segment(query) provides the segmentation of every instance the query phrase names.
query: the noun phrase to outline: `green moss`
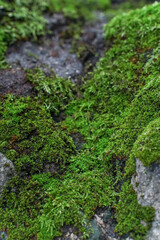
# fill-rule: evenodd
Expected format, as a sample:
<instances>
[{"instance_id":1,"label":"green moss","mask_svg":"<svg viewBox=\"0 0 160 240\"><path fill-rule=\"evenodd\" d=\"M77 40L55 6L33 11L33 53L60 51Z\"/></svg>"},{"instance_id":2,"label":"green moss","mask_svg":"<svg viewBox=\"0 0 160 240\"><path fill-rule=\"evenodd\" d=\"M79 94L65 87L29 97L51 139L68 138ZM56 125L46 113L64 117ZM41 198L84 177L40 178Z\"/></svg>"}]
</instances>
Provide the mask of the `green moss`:
<instances>
[{"instance_id":1,"label":"green moss","mask_svg":"<svg viewBox=\"0 0 160 240\"><path fill-rule=\"evenodd\" d=\"M73 86L74 86L69 80L60 78L53 75L49 77L45 76L45 75L42 70L38 69L28 71L27 79L32 83L37 93L37 96L39 100L43 102L43 103L49 111L53 112L56 114L65 109L65 107L68 103L74 99L73 90Z\"/></svg>"},{"instance_id":2,"label":"green moss","mask_svg":"<svg viewBox=\"0 0 160 240\"><path fill-rule=\"evenodd\" d=\"M151 223L154 219L154 209L151 207L143 207L139 204L137 202L137 197L129 181L124 183L122 188L121 190L119 202L116 209L116 215L118 223L116 227L116 231L117 231L122 235L126 233L131 232L131 237L136 240L140 240L145 239L144 235L146 234L151 225ZM146 226L142 224L142 222L146 223Z\"/></svg>"},{"instance_id":3,"label":"green moss","mask_svg":"<svg viewBox=\"0 0 160 240\"><path fill-rule=\"evenodd\" d=\"M43 168L44 164L51 163L57 164L62 169L68 161L69 156L74 152L74 145L71 138L66 135L65 130L60 127L59 125L55 124L50 115L42 104L38 101L30 99L29 97L25 98L20 98L10 95L1 102L0 113L1 117L0 124L0 151L5 153L7 157L13 161L18 172L25 171L26 173L41 172Z\"/></svg>"},{"instance_id":4,"label":"green moss","mask_svg":"<svg viewBox=\"0 0 160 240\"><path fill-rule=\"evenodd\" d=\"M29 181L29 189L26 183L16 185L17 192L13 194L14 186L7 187L11 202L7 203L7 215L4 210L5 202L5 196L1 206L1 217L5 214L4 220L0 226L3 229L7 227L11 238L13 232L14 239L27 239L38 233L38 239L51 239L61 235L61 227L65 224L73 224L84 234L82 238L87 239L88 231L86 225L87 219L94 215L95 208L103 206L112 206L115 210L116 218L118 223L116 229L121 235L128 234L136 240L143 240L154 215L153 209L140 206L137 201L135 193L130 183L131 176L135 171L135 157L139 157L146 166L159 159L159 129L160 107L159 94L160 86L159 71L160 57L159 26L160 4L156 3L147 7L116 17L105 28L106 41L110 42L110 46L92 74L85 80L81 90L82 98L73 101L72 85L68 82L54 76L47 77L39 70L34 70L28 74L28 78L34 86L37 94L36 98L26 98L14 97L10 95L1 100L0 111L0 150L14 162L18 174ZM36 201L41 195L26 204L25 195L36 182L37 186L36 191L40 188L42 193L42 199L45 199L45 205L36 207ZM20 210L31 209L31 203L34 207L35 211L32 218L24 214L28 220L25 226L23 218L22 238L15 229L15 225L22 226L20 222ZM55 124L50 114L56 108L55 112L67 109L68 118L62 124ZM83 149L76 152L72 139L68 135L68 131L70 135L80 131L84 138ZM51 163L57 167L63 175L42 174L44 165ZM69 16L73 10L69 4L65 14ZM9 224L11 215L15 219L14 226ZM53 10L65 12L63 8L55 9ZM141 222L146 221L146 228ZM39 212L35 217L37 208Z\"/></svg>"},{"instance_id":5,"label":"green moss","mask_svg":"<svg viewBox=\"0 0 160 240\"><path fill-rule=\"evenodd\" d=\"M9 2L1 0L0 3L1 10L4 13L1 22L1 29L3 30L5 37L4 41L5 41L10 44L14 42L18 39L25 39L29 37L33 37L36 39L38 35L40 35L44 34L44 29L46 22L42 15L42 12L46 9L47 5L44 1L36 1L38 0L31 1L27 1L27 2L24 0L20 1L16 0Z\"/></svg>"},{"instance_id":6,"label":"green moss","mask_svg":"<svg viewBox=\"0 0 160 240\"><path fill-rule=\"evenodd\" d=\"M6 63L4 59L4 55L7 48L7 45L4 41L4 33L1 29L0 31L0 68L3 68L6 64Z\"/></svg>"},{"instance_id":7,"label":"green moss","mask_svg":"<svg viewBox=\"0 0 160 240\"><path fill-rule=\"evenodd\" d=\"M37 233L40 229L40 223L37 218L44 203L44 197L45 195L43 190L38 182L32 180L26 179L22 179L18 177L14 177L9 183L9 185L3 192L1 196L0 203L0 229L8 232L9 235L8 240L33 239Z\"/></svg>"},{"instance_id":8,"label":"green moss","mask_svg":"<svg viewBox=\"0 0 160 240\"><path fill-rule=\"evenodd\" d=\"M73 225L80 230L83 234L83 239L88 239L89 228L87 231L87 219L93 216L94 212L97 207L110 206L115 199L115 195L112 186L112 180L108 175L108 178L104 178L104 173L96 170L92 171L87 171L84 173L75 175L71 174L66 175L65 178L62 182L58 180L53 180L48 184L45 187L49 196L44 206L43 213L39 220L40 220L41 224L41 230L38 235L38 239L47 239L49 240L61 235L60 228L65 225Z\"/></svg>"},{"instance_id":9,"label":"green moss","mask_svg":"<svg viewBox=\"0 0 160 240\"><path fill-rule=\"evenodd\" d=\"M123 194L127 196L125 189L125 183L120 190L119 187L126 177L129 178L135 173L135 157L141 155L142 161L152 161L159 158L159 151L155 142L159 141L159 132L153 131L153 134L150 133L150 142L146 146L146 150L141 154L137 146L136 140L145 135L141 133L149 128L146 126L160 117L160 112L159 107L160 103L159 98L160 85L159 72L160 55L159 34L159 25L160 3L155 4L139 9L117 17L110 22L105 28L105 35L108 43L110 40L110 47L106 52L105 56L99 61L97 67L84 84L82 88L83 98L71 103L67 111L70 116L66 120L64 125L69 127L73 131L79 131L84 135L86 143L84 147L84 151L88 151L90 155L95 157L94 163L98 164L103 162L105 171L113 175L115 179L115 188ZM144 215L148 216L148 209L139 206L135 194L132 189L132 193L129 195L130 203L126 202L124 203L126 210L120 212L121 202L118 203L116 212L118 223L117 231L121 233L132 233L135 239L143 239L146 231L140 223ZM139 209L139 216L137 221L134 221L135 217L134 209ZM156 149L150 157L151 146ZM91 161L86 161L86 166L89 162L91 169L93 165ZM130 192L132 188L129 184L127 188ZM82 166L77 162L77 165L81 170ZM151 129L155 129L154 123ZM132 150L135 143L135 151ZM125 223L128 218L128 225ZM102 167L101 164L96 166Z\"/></svg>"},{"instance_id":10,"label":"green moss","mask_svg":"<svg viewBox=\"0 0 160 240\"><path fill-rule=\"evenodd\" d=\"M79 18L90 19L92 16L93 18L93 11L98 10L104 10L111 5L109 0L89 0L85 1L81 0L77 1L71 0L64 0L60 2L61 1L55 0L51 0L50 3L49 8L50 6L50 10L58 12L63 12L65 16L73 18Z\"/></svg>"},{"instance_id":11,"label":"green moss","mask_svg":"<svg viewBox=\"0 0 160 240\"><path fill-rule=\"evenodd\" d=\"M134 145L133 149L134 155L142 161L145 166L147 166L154 162L159 162L160 158L160 118L150 122L139 137L138 138Z\"/></svg>"}]
</instances>

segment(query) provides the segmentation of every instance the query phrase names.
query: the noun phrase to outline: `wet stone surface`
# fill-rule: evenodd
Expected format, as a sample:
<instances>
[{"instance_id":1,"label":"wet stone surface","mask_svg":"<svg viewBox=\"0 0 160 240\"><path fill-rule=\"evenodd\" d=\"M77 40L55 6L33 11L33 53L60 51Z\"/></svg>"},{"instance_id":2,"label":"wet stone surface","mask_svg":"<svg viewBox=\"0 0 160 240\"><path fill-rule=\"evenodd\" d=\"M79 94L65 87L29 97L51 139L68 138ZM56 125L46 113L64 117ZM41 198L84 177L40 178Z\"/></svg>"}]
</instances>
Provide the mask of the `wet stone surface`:
<instances>
[{"instance_id":1,"label":"wet stone surface","mask_svg":"<svg viewBox=\"0 0 160 240\"><path fill-rule=\"evenodd\" d=\"M54 15L47 18L48 23L48 27L51 31L49 35L40 40L40 44L28 41L24 42L20 42L17 44L10 47L7 51L6 57L9 64L14 68L18 66L24 69L31 69L36 67L40 67L46 73L50 73L50 69L54 70L54 71L59 77L71 79L73 82L76 81L77 76L81 75L83 71L83 67L81 62L77 57L75 53L71 53L72 45L72 39L65 41L64 42L60 34L65 31L68 23L63 16L59 14Z\"/></svg>"},{"instance_id":2,"label":"wet stone surface","mask_svg":"<svg viewBox=\"0 0 160 240\"><path fill-rule=\"evenodd\" d=\"M7 59L8 63L15 67L19 66L23 69L31 69L37 67L39 67L45 71L43 72L49 71L50 68L53 69L56 74L60 77L65 78L69 78L72 80L76 78L76 76L81 74L83 69L82 65L75 55L68 52L71 48L71 46L66 46L66 45L62 47L57 44L58 39L54 35L53 39L49 40L44 43L40 45L30 42L19 43L16 47L18 50L14 51L15 46L9 49L7 55Z\"/></svg>"},{"instance_id":3,"label":"wet stone surface","mask_svg":"<svg viewBox=\"0 0 160 240\"><path fill-rule=\"evenodd\" d=\"M83 27L82 34L80 38L77 42L77 51L79 51L79 47L83 46L85 49L78 57L76 53L76 49L74 49L75 53L73 53L72 45L73 41L73 36L65 39L63 35L68 28L70 23L65 19L63 15L59 14L55 14L51 16L46 16L47 23L49 31L50 31L48 35L43 38L39 39L38 43L30 42L32 41L21 42L9 47L6 54L6 58L8 63L14 70L18 68L25 70L34 68L39 67L43 70L45 74L51 74L51 69L55 72L57 76L68 79L75 83L79 83L79 78L83 76L88 70L91 70L98 60L104 53L104 45L103 27L106 22L107 24L107 18L101 13L96 13L97 19L90 23L85 23ZM85 72L85 66L90 64L91 69L87 68Z\"/></svg>"}]
</instances>

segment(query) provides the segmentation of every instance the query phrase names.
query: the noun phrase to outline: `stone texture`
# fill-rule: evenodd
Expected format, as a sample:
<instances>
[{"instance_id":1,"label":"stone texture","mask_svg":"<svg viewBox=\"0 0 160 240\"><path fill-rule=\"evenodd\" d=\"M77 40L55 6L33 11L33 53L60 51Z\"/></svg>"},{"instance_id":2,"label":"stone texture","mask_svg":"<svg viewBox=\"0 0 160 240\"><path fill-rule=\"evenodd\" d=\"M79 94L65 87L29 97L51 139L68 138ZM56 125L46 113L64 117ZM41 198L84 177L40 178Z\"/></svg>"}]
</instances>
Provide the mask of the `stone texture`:
<instances>
[{"instance_id":1,"label":"stone texture","mask_svg":"<svg viewBox=\"0 0 160 240\"><path fill-rule=\"evenodd\" d=\"M33 88L31 84L27 79L25 71L20 69L21 68L17 68L13 69L0 69L0 96L2 96L11 93L17 95L25 96L29 95L29 96L34 94Z\"/></svg>"},{"instance_id":2,"label":"stone texture","mask_svg":"<svg viewBox=\"0 0 160 240\"><path fill-rule=\"evenodd\" d=\"M2 231L0 231L0 240L7 240L8 234L7 236L6 232Z\"/></svg>"},{"instance_id":3,"label":"stone texture","mask_svg":"<svg viewBox=\"0 0 160 240\"><path fill-rule=\"evenodd\" d=\"M13 163L8 159L1 153L0 154L0 195L2 191L4 186L6 186L7 183L9 179L11 179L14 175L15 174L14 167Z\"/></svg>"},{"instance_id":4,"label":"stone texture","mask_svg":"<svg viewBox=\"0 0 160 240\"><path fill-rule=\"evenodd\" d=\"M132 178L131 182L134 189L137 193L137 198L139 203L143 206L151 206L155 208L155 218L152 224L152 228L151 229L148 233L146 240L160 240L160 165L156 163L154 163L150 166L149 167L145 167L142 162L138 159L136 159L136 169L137 175L132 177Z\"/></svg>"}]
</instances>

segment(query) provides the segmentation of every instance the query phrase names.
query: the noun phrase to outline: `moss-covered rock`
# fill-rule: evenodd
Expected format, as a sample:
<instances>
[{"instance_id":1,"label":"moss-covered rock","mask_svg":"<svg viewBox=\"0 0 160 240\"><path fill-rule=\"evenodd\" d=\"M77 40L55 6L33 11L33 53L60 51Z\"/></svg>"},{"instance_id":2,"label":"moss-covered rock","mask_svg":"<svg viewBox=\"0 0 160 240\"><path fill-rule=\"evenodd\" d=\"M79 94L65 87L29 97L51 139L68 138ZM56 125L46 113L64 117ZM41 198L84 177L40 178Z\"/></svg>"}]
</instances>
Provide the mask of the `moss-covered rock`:
<instances>
[{"instance_id":1,"label":"moss-covered rock","mask_svg":"<svg viewBox=\"0 0 160 240\"><path fill-rule=\"evenodd\" d=\"M159 67L160 55L159 46L159 25L160 3L155 4L118 16L111 21L105 28L105 34L107 41L110 41L110 47L106 52L105 56L99 62L94 72L85 83L82 90L85 93L83 99L71 103L70 107L67 111L72 117L68 117L65 124L72 129L79 131L84 135L87 142L85 146L94 157L104 162L105 171L112 173L115 179L115 189L120 192L120 197L116 209L116 215L118 223L116 230L122 235L129 233L136 239L143 239L147 229L141 223L145 215L150 222L148 210L139 207L135 194L130 183L123 183L135 173L135 157L138 157L147 164L160 158L159 148L157 146L157 140L159 143L158 119L160 115L159 105L160 106L159 92L160 90ZM137 216L135 216L135 209L139 210ZM124 202L125 196L128 196L128 201ZM150 154L148 153L154 149L154 153ZM144 150L140 147L144 144ZM121 211L122 206L126 208ZM153 216L153 209L150 214ZM146 137L150 135L150 139ZM126 166L124 172L124 164Z\"/></svg>"},{"instance_id":2,"label":"moss-covered rock","mask_svg":"<svg viewBox=\"0 0 160 240\"><path fill-rule=\"evenodd\" d=\"M160 4L156 3L117 17L110 22L105 28L106 41L110 43L105 55L99 62L93 73L85 80L81 90L83 97L77 100L72 101L72 93L69 89L71 85L63 85L62 79L58 79L58 88L52 78L45 78L44 74L40 71L30 73L28 77L36 89L37 97L33 98L14 97L10 95L1 99L0 112L0 151L13 161L18 175L18 179L13 179L4 192L1 204L1 213L0 217L4 216L0 229L7 229L12 239L29 239L37 234L38 239L51 239L61 235L60 228L66 224L73 224L84 234L83 238L87 240L86 220L93 216L97 207L106 206L114 208L117 224L116 230L120 235L129 234L136 240L144 239L154 214L154 209L141 207L137 201L136 195L130 183L131 176L135 171L135 157L139 157L147 166L160 158L159 145L159 129L160 105L159 92L160 88L159 69L160 57L159 26ZM59 110L65 109L68 102L70 102L65 113L69 115L62 125L54 123L49 112L56 108ZM84 136L85 142L82 149L75 155L75 147L72 140L68 135L79 131ZM45 164L54 163L62 175L42 174ZM31 193L28 201L24 196L27 192ZM26 217L27 221L20 215L21 210ZM20 231L16 231L16 226L20 226ZM57 99L56 90L61 97ZM62 85L66 91L61 91ZM35 189L35 196L31 189ZM5 200L8 195L10 200ZM37 208L37 200L40 204ZM12 220L14 224L8 224ZM145 220L146 226L142 225Z\"/></svg>"},{"instance_id":3,"label":"moss-covered rock","mask_svg":"<svg viewBox=\"0 0 160 240\"><path fill-rule=\"evenodd\" d=\"M156 162L160 162L160 118L159 118L152 121L150 122L139 137L135 143L133 148L134 154L137 158L141 159L141 160L145 166L151 165L151 163Z\"/></svg>"}]
</instances>

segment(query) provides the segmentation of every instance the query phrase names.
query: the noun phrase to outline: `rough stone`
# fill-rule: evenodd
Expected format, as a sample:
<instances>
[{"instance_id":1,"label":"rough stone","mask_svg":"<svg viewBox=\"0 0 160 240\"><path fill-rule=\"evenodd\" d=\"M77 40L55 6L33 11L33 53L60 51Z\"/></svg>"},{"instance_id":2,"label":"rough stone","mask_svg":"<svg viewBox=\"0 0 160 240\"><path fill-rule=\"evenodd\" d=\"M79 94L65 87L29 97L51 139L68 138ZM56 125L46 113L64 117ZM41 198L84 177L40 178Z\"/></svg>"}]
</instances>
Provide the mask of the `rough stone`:
<instances>
[{"instance_id":1,"label":"rough stone","mask_svg":"<svg viewBox=\"0 0 160 240\"><path fill-rule=\"evenodd\" d=\"M7 240L8 236L6 232L2 231L0 231L0 240Z\"/></svg>"},{"instance_id":2,"label":"rough stone","mask_svg":"<svg viewBox=\"0 0 160 240\"><path fill-rule=\"evenodd\" d=\"M23 96L32 95L34 94L33 88L30 82L27 80L26 73L22 70L18 68L14 68L16 69L0 69L0 96L3 95L10 93Z\"/></svg>"},{"instance_id":3,"label":"rough stone","mask_svg":"<svg viewBox=\"0 0 160 240\"><path fill-rule=\"evenodd\" d=\"M0 154L0 193L1 195L4 185L5 187L8 181L9 180L15 175L14 166L12 162L8 159L1 153Z\"/></svg>"},{"instance_id":4,"label":"rough stone","mask_svg":"<svg viewBox=\"0 0 160 240\"><path fill-rule=\"evenodd\" d=\"M152 228L151 229L148 233L146 239L147 240L160 240L160 165L154 162L151 166L145 167L142 162L138 159L136 159L136 169L137 175L132 177L132 178L131 182L133 187L137 194L137 198L139 203L143 206L151 206L155 208L155 218L152 224Z\"/></svg>"}]
</instances>

